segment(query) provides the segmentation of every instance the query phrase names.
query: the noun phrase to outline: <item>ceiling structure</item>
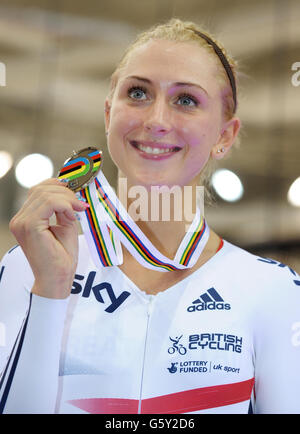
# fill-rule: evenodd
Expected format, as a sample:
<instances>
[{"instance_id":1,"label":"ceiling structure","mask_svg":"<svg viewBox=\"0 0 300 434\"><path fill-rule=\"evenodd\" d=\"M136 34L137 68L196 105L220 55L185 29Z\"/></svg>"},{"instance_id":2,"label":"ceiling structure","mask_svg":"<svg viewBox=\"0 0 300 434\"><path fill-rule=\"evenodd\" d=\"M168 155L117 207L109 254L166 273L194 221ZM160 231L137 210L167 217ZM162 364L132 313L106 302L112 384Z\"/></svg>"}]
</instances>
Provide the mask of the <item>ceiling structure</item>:
<instances>
[{"instance_id":1,"label":"ceiling structure","mask_svg":"<svg viewBox=\"0 0 300 434\"><path fill-rule=\"evenodd\" d=\"M232 170L240 176L245 188L244 196L238 203L230 204L218 199L212 207L206 206L205 213L210 225L227 239L244 247L267 251L281 248L296 264L300 243L300 209L292 207L287 201L287 192L290 185L300 174L300 86L296 86L292 79L293 75L292 65L300 61L300 4L298 0L212 0L208 2L201 0L132 0L86 1L0 0L0 60L6 67L6 86L0 87L0 149L11 152L16 162L25 155L36 151L51 157L57 171L73 149L99 144L104 152L104 174L114 186L117 172L106 150L104 126L104 102L108 89L109 78L125 48L139 31L173 16L202 23L217 35L231 54L239 60L241 72L238 114L242 120L241 143L220 166ZM26 198L26 190L16 183L13 168L0 182L0 217L1 255L15 242L8 232L7 223Z\"/></svg>"}]
</instances>

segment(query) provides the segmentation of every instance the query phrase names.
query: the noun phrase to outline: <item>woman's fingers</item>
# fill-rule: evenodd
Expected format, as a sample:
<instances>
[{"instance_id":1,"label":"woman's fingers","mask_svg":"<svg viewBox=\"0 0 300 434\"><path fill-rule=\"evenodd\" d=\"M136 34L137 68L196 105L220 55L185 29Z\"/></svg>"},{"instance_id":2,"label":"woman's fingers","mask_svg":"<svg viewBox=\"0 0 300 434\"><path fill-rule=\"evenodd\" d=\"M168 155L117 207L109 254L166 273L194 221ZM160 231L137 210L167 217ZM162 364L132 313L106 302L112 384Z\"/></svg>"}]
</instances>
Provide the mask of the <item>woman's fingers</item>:
<instances>
[{"instance_id":1,"label":"woman's fingers","mask_svg":"<svg viewBox=\"0 0 300 434\"><path fill-rule=\"evenodd\" d=\"M67 296L70 290L69 283L74 276L77 262L78 250L78 232L75 213L84 211L88 206L85 202L80 201L72 191L56 179L49 179L30 189L27 199L22 207L10 222L10 229L23 249L32 268L36 279L35 288L35 293L46 297L59 298ZM54 214L56 218L56 225L50 225L50 219Z\"/></svg>"}]
</instances>

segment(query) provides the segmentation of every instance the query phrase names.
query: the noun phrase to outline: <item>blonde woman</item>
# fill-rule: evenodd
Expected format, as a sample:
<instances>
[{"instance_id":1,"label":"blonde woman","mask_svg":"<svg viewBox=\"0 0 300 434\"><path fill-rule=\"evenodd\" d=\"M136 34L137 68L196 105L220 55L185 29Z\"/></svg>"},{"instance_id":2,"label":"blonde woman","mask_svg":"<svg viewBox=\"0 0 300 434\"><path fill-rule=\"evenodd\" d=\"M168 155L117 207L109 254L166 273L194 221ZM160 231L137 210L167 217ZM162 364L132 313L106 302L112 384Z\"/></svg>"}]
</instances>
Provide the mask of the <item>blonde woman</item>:
<instances>
[{"instance_id":1,"label":"blonde woman","mask_svg":"<svg viewBox=\"0 0 300 434\"><path fill-rule=\"evenodd\" d=\"M104 267L95 267L85 237L79 236L75 213L84 214L90 205L83 202L63 183L51 178L31 189L26 202L9 225L19 244L5 256L0 267L0 321L7 326L7 346L1 350L0 410L5 413L243 413L300 413L299 340L296 333L299 322L300 278L293 270L274 261L257 257L224 240L212 230L201 216L184 251L189 253L190 262L172 262L186 234L187 221L144 220L136 223L144 243L153 247L148 260L123 247L123 263ZM121 177L126 179L128 189L140 186L146 189L150 204L153 186L190 187L194 193L213 161L221 159L229 152L237 137L241 122L237 115L236 64L214 38L192 23L174 19L144 33L129 47L112 77L110 91L105 104L105 122L108 149ZM49 219L55 213L57 226L50 226ZM192 205L197 207L196 194L192 194Z\"/></svg>"}]
</instances>

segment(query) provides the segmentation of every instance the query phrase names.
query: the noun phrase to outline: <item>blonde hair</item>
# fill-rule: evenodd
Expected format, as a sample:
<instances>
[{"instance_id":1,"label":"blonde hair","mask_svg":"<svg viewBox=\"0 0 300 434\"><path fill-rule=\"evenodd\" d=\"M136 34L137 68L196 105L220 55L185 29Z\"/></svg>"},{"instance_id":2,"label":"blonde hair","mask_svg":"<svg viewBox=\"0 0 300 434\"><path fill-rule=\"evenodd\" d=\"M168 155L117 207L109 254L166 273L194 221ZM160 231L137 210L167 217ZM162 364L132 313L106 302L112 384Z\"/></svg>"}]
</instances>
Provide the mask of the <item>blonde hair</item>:
<instances>
[{"instance_id":1,"label":"blonde hair","mask_svg":"<svg viewBox=\"0 0 300 434\"><path fill-rule=\"evenodd\" d=\"M117 84L120 73L126 65L131 54L134 50L151 40L165 40L177 42L191 42L196 43L210 52L215 57L219 73L217 79L222 87L223 117L225 121L231 120L235 113L235 102L233 96L232 88L225 69L213 48L203 37L199 36L196 32L201 32L207 36L219 47L229 64L236 83L238 76L237 69L238 65L237 61L227 52L222 44L212 35L205 29L201 28L194 23L189 21L183 21L177 18L173 18L164 23L152 26L147 30L139 34L135 40L129 45L115 70L111 76L110 87L108 98L111 102ZM216 161L210 158L205 166L202 170L199 177L199 183L205 187L206 196L212 204L212 195L210 185L210 178L216 166ZM238 143L237 137L235 142Z\"/></svg>"},{"instance_id":2,"label":"blonde hair","mask_svg":"<svg viewBox=\"0 0 300 434\"><path fill-rule=\"evenodd\" d=\"M208 36L221 50L226 58L231 68L234 77L237 82L237 61L232 58L219 41L207 31L202 29L193 22L183 21L177 18L173 18L165 23L156 25L141 33L137 37L128 47L112 75L110 84L109 99L112 99L113 94L117 84L120 71L126 66L129 57L134 50L151 40L167 40L177 42L194 42L208 50L217 59L219 71L218 79L223 88L222 96L223 100L223 114L225 120L229 120L234 116L235 106L232 90L228 78L227 74L220 60L211 45L194 32L201 32Z\"/></svg>"}]
</instances>

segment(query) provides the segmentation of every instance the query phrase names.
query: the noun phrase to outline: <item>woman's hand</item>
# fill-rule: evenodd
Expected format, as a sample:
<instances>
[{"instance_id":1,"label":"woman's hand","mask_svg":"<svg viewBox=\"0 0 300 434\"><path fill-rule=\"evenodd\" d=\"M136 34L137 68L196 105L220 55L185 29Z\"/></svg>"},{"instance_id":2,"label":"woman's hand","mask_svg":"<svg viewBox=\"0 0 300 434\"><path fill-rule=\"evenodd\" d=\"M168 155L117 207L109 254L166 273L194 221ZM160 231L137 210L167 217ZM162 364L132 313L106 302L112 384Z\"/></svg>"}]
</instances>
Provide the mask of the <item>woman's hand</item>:
<instances>
[{"instance_id":1,"label":"woman's hand","mask_svg":"<svg viewBox=\"0 0 300 434\"><path fill-rule=\"evenodd\" d=\"M79 201L74 193L62 183L55 179L48 179L30 189L27 200L19 211L10 222L9 228L22 248L28 260L34 274L35 282L31 292L43 297L61 299L68 297L70 293L78 259L78 230L75 212L82 212L88 207L84 202ZM50 217L56 214L56 226L50 226Z\"/></svg>"}]
</instances>

